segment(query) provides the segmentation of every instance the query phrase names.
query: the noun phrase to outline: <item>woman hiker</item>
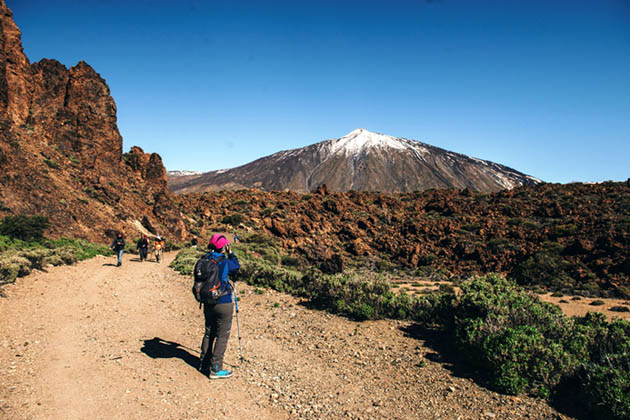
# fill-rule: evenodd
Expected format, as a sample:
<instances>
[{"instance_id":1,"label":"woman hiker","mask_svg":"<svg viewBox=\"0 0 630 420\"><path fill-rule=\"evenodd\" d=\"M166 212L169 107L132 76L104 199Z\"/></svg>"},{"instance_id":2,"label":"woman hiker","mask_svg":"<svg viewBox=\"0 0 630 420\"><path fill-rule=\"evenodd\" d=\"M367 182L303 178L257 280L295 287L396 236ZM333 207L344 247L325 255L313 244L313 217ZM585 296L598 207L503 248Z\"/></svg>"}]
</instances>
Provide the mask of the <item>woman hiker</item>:
<instances>
[{"instance_id":1,"label":"woman hiker","mask_svg":"<svg viewBox=\"0 0 630 420\"><path fill-rule=\"evenodd\" d=\"M228 275L236 272L241 267L237 258L230 248L229 240L220 234L215 234L211 237L208 247L210 251L207 256L217 261L220 276L223 286L229 287L230 292L220 298L216 304L204 303L205 333L202 341L200 359L200 371L208 375L210 379L217 379L228 378L232 376L232 371L223 369L223 358L226 350L231 328L233 314L232 289L229 283Z\"/></svg>"}]
</instances>

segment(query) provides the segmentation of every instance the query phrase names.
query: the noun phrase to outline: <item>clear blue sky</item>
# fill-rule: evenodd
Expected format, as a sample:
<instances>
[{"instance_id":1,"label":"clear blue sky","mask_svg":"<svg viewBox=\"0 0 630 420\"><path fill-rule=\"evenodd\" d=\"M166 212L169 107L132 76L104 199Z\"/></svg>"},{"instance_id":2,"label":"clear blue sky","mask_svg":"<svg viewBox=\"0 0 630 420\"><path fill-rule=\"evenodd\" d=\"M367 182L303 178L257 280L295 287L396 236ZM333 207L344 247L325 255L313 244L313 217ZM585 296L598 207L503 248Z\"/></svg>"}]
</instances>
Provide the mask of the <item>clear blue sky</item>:
<instances>
[{"instance_id":1,"label":"clear blue sky","mask_svg":"<svg viewBox=\"0 0 630 420\"><path fill-rule=\"evenodd\" d=\"M504 0L486 1L464 0L400 1L352 0L233 1L33 0L6 0L22 33L24 49L31 62L53 57L69 67L84 59L107 81L118 107L118 120L126 151L134 144L161 155L168 170L184 169L205 171L237 166L278 151L301 147L329 138L338 138L357 128L419 140L449 150L501 163L549 182L624 180L630 175L630 0Z\"/></svg>"}]
</instances>

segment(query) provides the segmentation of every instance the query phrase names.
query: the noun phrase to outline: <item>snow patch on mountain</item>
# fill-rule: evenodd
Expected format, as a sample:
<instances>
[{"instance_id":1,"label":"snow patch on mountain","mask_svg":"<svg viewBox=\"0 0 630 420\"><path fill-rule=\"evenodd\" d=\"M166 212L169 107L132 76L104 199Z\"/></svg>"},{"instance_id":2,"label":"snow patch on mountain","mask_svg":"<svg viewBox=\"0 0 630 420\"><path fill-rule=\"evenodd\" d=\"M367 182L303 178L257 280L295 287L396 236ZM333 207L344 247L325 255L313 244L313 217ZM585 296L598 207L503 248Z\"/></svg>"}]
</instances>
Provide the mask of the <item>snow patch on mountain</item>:
<instances>
[{"instance_id":1,"label":"snow patch on mountain","mask_svg":"<svg viewBox=\"0 0 630 420\"><path fill-rule=\"evenodd\" d=\"M174 170L172 171L168 171L167 174L169 176L186 176L199 175L203 173L204 172L198 171L178 170Z\"/></svg>"},{"instance_id":2,"label":"snow patch on mountain","mask_svg":"<svg viewBox=\"0 0 630 420\"><path fill-rule=\"evenodd\" d=\"M403 150L407 148L400 140L391 136L371 132L361 128L354 130L345 136L333 141L331 148L332 154L343 153L347 155L356 155L365 150L372 147L389 148Z\"/></svg>"}]
</instances>

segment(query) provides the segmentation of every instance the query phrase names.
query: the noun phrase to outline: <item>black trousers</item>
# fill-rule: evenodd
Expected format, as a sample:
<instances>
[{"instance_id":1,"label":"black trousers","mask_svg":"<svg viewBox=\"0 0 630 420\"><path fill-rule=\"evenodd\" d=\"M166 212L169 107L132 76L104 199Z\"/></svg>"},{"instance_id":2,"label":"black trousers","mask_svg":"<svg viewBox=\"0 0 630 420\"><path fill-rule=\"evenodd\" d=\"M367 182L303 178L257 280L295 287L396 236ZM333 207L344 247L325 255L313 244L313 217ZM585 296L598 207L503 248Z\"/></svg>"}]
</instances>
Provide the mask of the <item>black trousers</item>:
<instances>
[{"instance_id":1,"label":"black trousers","mask_svg":"<svg viewBox=\"0 0 630 420\"><path fill-rule=\"evenodd\" d=\"M222 303L213 305L209 304L204 304L205 332L201 345L200 366L202 370L210 369L217 372L223 369L223 362L224 354L226 350L231 328L233 313L233 307L232 303Z\"/></svg>"},{"instance_id":2,"label":"black trousers","mask_svg":"<svg viewBox=\"0 0 630 420\"><path fill-rule=\"evenodd\" d=\"M143 247L139 248L139 252L140 260L143 261L147 259L147 248L141 248Z\"/></svg>"}]
</instances>

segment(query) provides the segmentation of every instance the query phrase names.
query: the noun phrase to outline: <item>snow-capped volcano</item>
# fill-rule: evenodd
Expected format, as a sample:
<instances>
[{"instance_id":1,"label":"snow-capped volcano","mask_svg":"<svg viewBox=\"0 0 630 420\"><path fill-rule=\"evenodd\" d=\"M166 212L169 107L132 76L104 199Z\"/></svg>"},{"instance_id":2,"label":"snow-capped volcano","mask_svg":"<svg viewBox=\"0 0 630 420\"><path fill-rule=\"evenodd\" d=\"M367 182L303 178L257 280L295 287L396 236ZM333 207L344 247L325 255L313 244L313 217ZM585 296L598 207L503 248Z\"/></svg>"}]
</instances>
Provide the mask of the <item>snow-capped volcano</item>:
<instances>
[{"instance_id":1,"label":"snow-capped volcano","mask_svg":"<svg viewBox=\"0 0 630 420\"><path fill-rule=\"evenodd\" d=\"M403 150L405 146L400 139L395 138L391 136L370 132L362 128L354 130L346 135L332 142L331 147L331 153L345 153L351 155L355 155L374 147L398 149Z\"/></svg>"},{"instance_id":2,"label":"snow-capped volcano","mask_svg":"<svg viewBox=\"0 0 630 420\"><path fill-rule=\"evenodd\" d=\"M246 187L267 190L283 190L308 191L324 183L332 191L363 190L394 192L420 191L432 188L467 188L478 191L493 191L538 183L542 181L499 164L451 152L417 141L372 132L359 128L340 138L327 140L302 148L282 151L234 169L209 172L188 178L185 182L170 185L173 191L182 192L241 188Z\"/></svg>"}]
</instances>

